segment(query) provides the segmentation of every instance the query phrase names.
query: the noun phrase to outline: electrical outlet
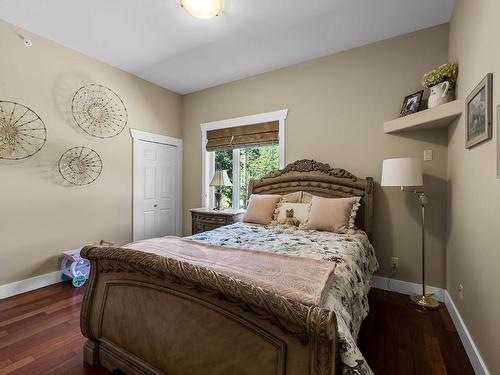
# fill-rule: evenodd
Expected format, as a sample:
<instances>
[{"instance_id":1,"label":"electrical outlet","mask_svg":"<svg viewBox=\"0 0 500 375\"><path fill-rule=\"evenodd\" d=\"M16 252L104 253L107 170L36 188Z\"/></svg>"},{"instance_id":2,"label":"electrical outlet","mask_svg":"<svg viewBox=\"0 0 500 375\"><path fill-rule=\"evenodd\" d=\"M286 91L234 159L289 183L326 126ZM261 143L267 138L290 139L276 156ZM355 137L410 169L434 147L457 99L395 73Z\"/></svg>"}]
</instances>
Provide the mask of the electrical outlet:
<instances>
[{"instance_id":1,"label":"electrical outlet","mask_svg":"<svg viewBox=\"0 0 500 375\"><path fill-rule=\"evenodd\" d=\"M423 157L424 161L432 161L433 159L433 150L424 150L424 152Z\"/></svg>"},{"instance_id":2,"label":"electrical outlet","mask_svg":"<svg viewBox=\"0 0 500 375\"><path fill-rule=\"evenodd\" d=\"M459 284L458 289L460 299L463 300L464 295L463 293L463 289L464 289L462 284Z\"/></svg>"},{"instance_id":3,"label":"electrical outlet","mask_svg":"<svg viewBox=\"0 0 500 375\"><path fill-rule=\"evenodd\" d=\"M397 257L391 257L391 267L393 270L398 268L399 262L399 258Z\"/></svg>"}]
</instances>

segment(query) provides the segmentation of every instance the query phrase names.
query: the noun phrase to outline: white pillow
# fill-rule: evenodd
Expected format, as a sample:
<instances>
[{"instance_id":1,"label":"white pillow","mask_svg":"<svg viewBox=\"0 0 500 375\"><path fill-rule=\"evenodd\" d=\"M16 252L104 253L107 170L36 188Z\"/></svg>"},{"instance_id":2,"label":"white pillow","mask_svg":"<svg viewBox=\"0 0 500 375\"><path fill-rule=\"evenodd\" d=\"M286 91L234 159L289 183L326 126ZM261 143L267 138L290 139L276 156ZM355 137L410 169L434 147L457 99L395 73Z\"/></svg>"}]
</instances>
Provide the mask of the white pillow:
<instances>
[{"instance_id":1,"label":"white pillow","mask_svg":"<svg viewBox=\"0 0 500 375\"><path fill-rule=\"evenodd\" d=\"M285 223L286 217L286 211L292 209L294 210L294 217L299 220L300 224L307 222L309 215L309 204L303 203L293 203L283 202L278 205L275 217L276 223L281 224Z\"/></svg>"}]
</instances>

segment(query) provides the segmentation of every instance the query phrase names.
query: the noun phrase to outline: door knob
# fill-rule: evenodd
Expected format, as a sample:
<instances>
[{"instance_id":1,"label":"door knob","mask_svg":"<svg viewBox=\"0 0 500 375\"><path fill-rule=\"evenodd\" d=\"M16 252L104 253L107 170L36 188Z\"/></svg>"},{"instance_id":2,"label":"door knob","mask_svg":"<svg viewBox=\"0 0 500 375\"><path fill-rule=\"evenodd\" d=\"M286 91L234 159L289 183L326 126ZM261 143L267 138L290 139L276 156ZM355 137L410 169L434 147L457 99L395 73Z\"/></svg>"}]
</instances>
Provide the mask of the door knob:
<instances>
[{"instance_id":1,"label":"door knob","mask_svg":"<svg viewBox=\"0 0 500 375\"><path fill-rule=\"evenodd\" d=\"M159 205L155 204L154 203L154 207L157 207Z\"/></svg>"}]
</instances>

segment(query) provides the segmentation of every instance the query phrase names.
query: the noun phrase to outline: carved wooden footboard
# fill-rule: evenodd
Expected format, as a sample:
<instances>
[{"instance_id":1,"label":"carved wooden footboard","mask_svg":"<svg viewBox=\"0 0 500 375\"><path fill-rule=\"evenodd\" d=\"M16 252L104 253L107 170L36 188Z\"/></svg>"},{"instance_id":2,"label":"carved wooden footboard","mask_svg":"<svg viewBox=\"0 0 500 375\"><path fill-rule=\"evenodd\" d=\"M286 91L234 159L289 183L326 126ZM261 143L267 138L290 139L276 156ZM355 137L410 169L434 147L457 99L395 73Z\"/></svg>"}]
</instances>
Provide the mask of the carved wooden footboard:
<instances>
[{"instance_id":1,"label":"carved wooden footboard","mask_svg":"<svg viewBox=\"0 0 500 375\"><path fill-rule=\"evenodd\" d=\"M81 331L88 339L84 349L84 360L92 366L101 365L111 370L119 369L128 374L168 374L172 375L205 374L243 374L274 375L335 374L337 366L337 341L336 320L333 312L314 306L308 306L288 300L270 292L202 268L149 253L113 248L85 247L81 254L91 261L92 269L83 304L81 318Z\"/></svg>"}]
</instances>

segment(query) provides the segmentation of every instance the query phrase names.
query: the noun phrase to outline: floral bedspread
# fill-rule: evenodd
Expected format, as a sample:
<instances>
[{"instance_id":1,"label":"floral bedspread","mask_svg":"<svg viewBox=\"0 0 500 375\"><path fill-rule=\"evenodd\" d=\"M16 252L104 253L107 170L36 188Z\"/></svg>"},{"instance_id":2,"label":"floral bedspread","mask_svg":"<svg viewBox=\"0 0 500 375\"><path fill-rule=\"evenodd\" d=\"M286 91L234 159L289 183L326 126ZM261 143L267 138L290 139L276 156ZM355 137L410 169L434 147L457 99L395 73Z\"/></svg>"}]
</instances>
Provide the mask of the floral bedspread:
<instances>
[{"instance_id":1,"label":"floral bedspread","mask_svg":"<svg viewBox=\"0 0 500 375\"><path fill-rule=\"evenodd\" d=\"M241 223L237 223L188 237L189 239L209 244L225 247L256 250L326 260L337 263L334 279L324 307L333 310L337 316L339 340L339 348L343 374L373 374L356 344L360 327L369 310L367 295L371 286L371 275L379 267L373 248L364 232L358 231L351 235L345 235L319 231L297 229L280 225L274 226L266 226Z\"/></svg>"}]
</instances>

